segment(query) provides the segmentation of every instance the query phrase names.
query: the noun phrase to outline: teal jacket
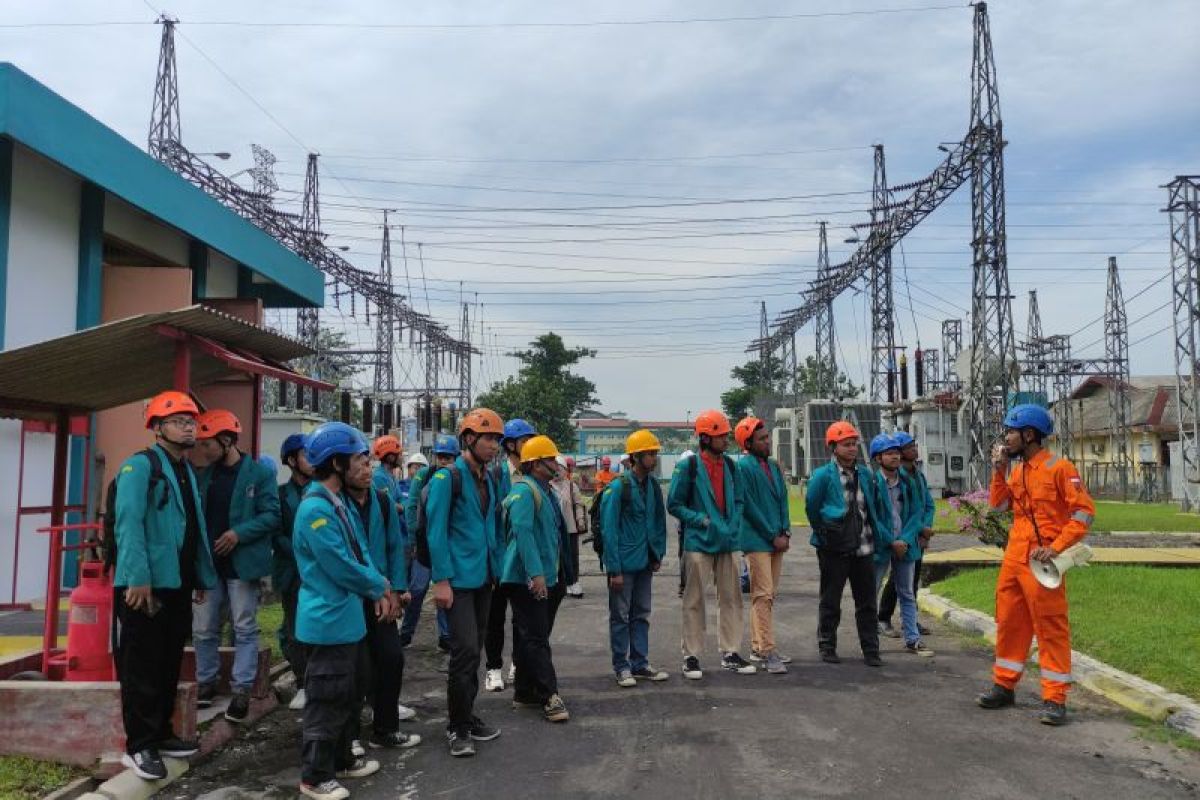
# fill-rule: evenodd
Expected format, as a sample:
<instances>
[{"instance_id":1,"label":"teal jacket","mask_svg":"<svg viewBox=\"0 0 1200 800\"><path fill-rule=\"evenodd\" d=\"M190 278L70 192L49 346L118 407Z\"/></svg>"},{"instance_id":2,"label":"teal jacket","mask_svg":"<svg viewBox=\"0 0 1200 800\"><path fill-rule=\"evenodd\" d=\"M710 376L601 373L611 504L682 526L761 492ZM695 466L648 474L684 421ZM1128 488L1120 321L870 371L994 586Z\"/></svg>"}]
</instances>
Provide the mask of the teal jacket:
<instances>
[{"instance_id":1,"label":"teal jacket","mask_svg":"<svg viewBox=\"0 0 1200 800\"><path fill-rule=\"evenodd\" d=\"M525 585L534 577L542 576L548 587L554 586L558 581L561 537L559 518L554 509L557 500L548 488L530 478L536 485L536 489L525 481L517 481L503 501L506 543L501 576L501 582ZM540 498L535 500L535 491Z\"/></svg>"},{"instance_id":2,"label":"teal jacket","mask_svg":"<svg viewBox=\"0 0 1200 800\"><path fill-rule=\"evenodd\" d=\"M825 545L820 530L823 525L833 526L841 523L848 511L845 501L839 470L835 462L832 460L815 469L809 479L806 494L806 515L812 527L810 544L819 549ZM860 464L855 464L859 484L864 494L867 514L874 536L874 549L876 553L891 546L891 531L890 512L879 496L880 484L871 470Z\"/></svg>"},{"instance_id":3,"label":"teal jacket","mask_svg":"<svg viewBox=\"0 0 1200 800\"><path fill-rule=\"evenodd\" d=\"M301 581L296 617L296 639L309 645L333 645L354 643L362 640L367 633L363 599L378 600L387 591L387 581L372 561L357 514L342 498L336 498L318 481L309 485L297 512L293 537L293 545ZM355 538L363 555L364 564L356 558L350 543L350 536Z\"/></svg>"},{"instance_id":4,"label":"teal jacket","mask_svg":"<svg viewBox=\"0 0 1200 800\"><path fill-rule=\"evenodd\" d=\"M614 478L601 494L599 500L601 504L600 517L604 548L605 572L610 575L640 572L663 560L666 550L666 515L660 489L654 477L650 476L640 485L631 472ZM628 503L624 503L623 482L628 482L630 487Z\"/></svg>"},{"instance_id":5,"label":"teal jacket","mask_svg":"<svg viewBox=\"0 0 1200 800\"><path fill-rule=\"evenodd\" d=\"M741 524L741 488L736 476L736 464L731 469L732 457L723 466L724 478L725 513L720 513L716 506L712 487L699 454L679 461L675 468L668 493L668 508L670 513L682 521L684 526L684 551L713 554L731 552L737 549Z\"/></svg>"},{"instance_id":6,"label":"teal jacket","mask_svg":"<svg viewBox=\"0 0 1200 800\"><path fill-rule=\"evenodd\" d=\"M381 492L372 487L368 495L368 524L363 526L372 562L396 591L406 591L408 567L399 514L390 497L384 494L385 506L381 508L380 497ZM358 505L351 501L350 506L359 517L359 525L363 522Z\"/></svg>"},{"instance_id":7,"label":"teal jacket","mask_svg":"<svg viewBox=\"0 0 1200 800\"><path fill-rule=\"evenodd\" d=\"M423 488L431 470L436 469L430 465L420 469L411 480L407 499L404 506L404 520L407 531L415 531L419 505Z\"/></svg>"},{"instance_id":8,"label":"teal jacket","mask_svg":"<svg viewBox=\"0 0 1200 800\"><path fill-rule=\"evenodd\" d=\"M461 475L461 495L452 499L452 481L448 470L440 469L428 479L430 488L426 510L426 523L433 582L448 580L453 589L468 590L481 588L497 576L500 548L497 529L498 507L501 498L490 471L484 470L484 480L489 493L487 507L483 508L475 479L464 457L460 455L454 463Z\"/></svg>"},{"instance_id":9,"label":"teal jacket","mask_svg":"<svg viewBox=\"0 0 1200 800\"><path fill-rule=\"evenodd\" d=\"M381 463L376 465L372 473L372 487L385 492L394 504L401 502L401 495L397 480L387 468Z\"/></svg>"},{"instance_id":10,"label":"teal jacket","mask_svg":"<svg viewBox=\"0 0 1200 800\"><path fill-rule=\"evenodd\" d=\"M148 586L159 589L179 589L182 582L179 567L180 552L183 548L187 520L182 494L168 455L162 447L155 444L154 448L161 460L164 480L156 486L148 508L147 499L152 468L147 456L138 454L129 457L118 470L115 503L115 535L117 551L114 585L119 587ZM192 496L199 523L197 555L195 565L196 589L215 588L217 577L206 533L205 519L195 474L185 460L183 467L191 473Z\"/></svg>"},{"instance_id":11,"label":"teal jacket","mask_svg":"<svg viewBox=\"0 0 1200 800\"><path fill-rule=\"evenodd\" d=\"M919 534L924 527L924 506L916 482L901 469L899 473L901 502L901 530L899 536L895 535L892 524L892 501L882 469L876 472L877 490L881 505L880 513L887 522L887 550L876 546L875 559L876 563L887 563L891 558L890 545L897 539L905 542L909 546L903 560L908 561L916 561L922 557L922 551L918 543Z\"/></svg>"},{"instance_id":12,"label":"teal jacket","mask_svg":"<svg viewBox=\"0 0 1200 800\"><path fill-rule=\"evenodd\" d=\"M774 552L774 539L783 532L789 532L791 527L788 503L788 492L781 468L773 458L768 458L766 462L770 473L770 478L763 472L761 459L747 453L738 460L739 482L743 490L742 522L738 547L744 552Z\"/></svg>"},{"instance_id":13,"label":"teal jacket","mask_svg":"<svg viewBox=\"0 0 1200 800\"><path fill-rule=\"evenodd\" d=\"M292 536L296 512L303 497L304 489L294 481L289 479L286 483L278 487L277 493L280 503L280 524L272 536L272 587L279 596L299 588L299 578L293 549Z\"/></svg>"},{"instance_id":14,"label":"teal jacket","mask_svg":"<svg viewBox=\"0 0 1200 800\"><path fill-rule=\"evenodd\" d=\"M253 581L265 577L272 572L272 536L278 530L281 520L275 472L244 453L238 464L238 472L230 504L230 526L238 536L238 543L231 555L234 571L240 580ZM206 496L212 473L211 467L199 472L200 494Z\"/></svg>"},{"instance_id":15,"label":"teal jacket","mask_svg":"<svg viewBox=\"0 0 1200 800\"><path fill-rule=\"evenodd\" d=\"M922 518L923 527L932 529L936 511L935 503L929 488L928 482L922 471L915 467L910 471L906 471L902 465L901 470L902 474L906 474L909 479L913 481L918 501L923 509Z\"/></svg>"}]
</instances>

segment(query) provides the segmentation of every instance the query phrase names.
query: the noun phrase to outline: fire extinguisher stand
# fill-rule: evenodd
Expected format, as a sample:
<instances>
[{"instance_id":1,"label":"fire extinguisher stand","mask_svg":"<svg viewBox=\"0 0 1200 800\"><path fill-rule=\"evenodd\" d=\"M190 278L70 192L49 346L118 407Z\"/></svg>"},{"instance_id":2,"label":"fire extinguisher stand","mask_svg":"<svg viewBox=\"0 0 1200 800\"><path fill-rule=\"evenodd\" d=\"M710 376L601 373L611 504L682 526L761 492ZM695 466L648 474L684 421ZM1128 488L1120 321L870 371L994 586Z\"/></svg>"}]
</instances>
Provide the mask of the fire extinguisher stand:
<instances>
[{"instance_id":1,"label":"fire extinguisher stand","mask_svg":"<svg viewBox=\"0 0 1200 800\"><path fill-rule=\"evenodd\" d=\"M45 620L43 636L42 671L49 679L51 657L57 645L59 602L61 593L63 537L64 525L70 429L68 412L60 408L56 415L50 518L50 525L38 532L49 532L51 537L49 566L47 579Z\"/></svg>"},{"instance_id":2,"label":"fire extinguisher stand","mask_svg":"<svg viewBox=\"0 0 1200 800\"><path fill-rule=\"evenodd\" d=\"M49 678L53 677L51 667L61 665L65 670L70 668L63 657L59 657L57 644L59 607L61 598L61 580L63 553L96 548L96 541L85 541L72 545L64 544L64 533L71 531L91 531L98 534L102 529L101 523L77 523L39 528L37 532L50 534L50 559L46 595L46 604L42 653L42 672Z\"/></svg>"}]
</instances>

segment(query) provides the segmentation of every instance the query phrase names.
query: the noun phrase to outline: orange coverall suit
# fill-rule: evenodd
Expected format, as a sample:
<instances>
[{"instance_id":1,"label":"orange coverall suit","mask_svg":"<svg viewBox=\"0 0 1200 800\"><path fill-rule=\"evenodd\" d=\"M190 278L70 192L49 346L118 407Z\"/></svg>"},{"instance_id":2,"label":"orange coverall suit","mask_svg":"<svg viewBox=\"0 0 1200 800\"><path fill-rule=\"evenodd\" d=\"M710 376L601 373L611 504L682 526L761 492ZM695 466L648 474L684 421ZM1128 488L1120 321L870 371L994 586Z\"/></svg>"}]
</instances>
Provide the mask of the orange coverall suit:
<instances>
[{"instance_id":1,"label":"orange coverall suit","mask_svg":"<svg viewBox=\"0 0 1200 800\"><path fill-rule=\"evenodd\" d=\"M1066 584L1048 590L1037 581L1029 565L1030 553L1041 544L1060 553L1084 539L1094 518L1095 507L1073 464L1042 449L1028 461L1015 465L1007 479L1000 471L993 470L988 503L997 510L1013 509L1014 517L996 588L996 636L994 682L1012 690L1023 674L1033 634L1037 636L1043 700L1064 703L1071 679L1071 651Z\"/></svg>"}]
</instances>

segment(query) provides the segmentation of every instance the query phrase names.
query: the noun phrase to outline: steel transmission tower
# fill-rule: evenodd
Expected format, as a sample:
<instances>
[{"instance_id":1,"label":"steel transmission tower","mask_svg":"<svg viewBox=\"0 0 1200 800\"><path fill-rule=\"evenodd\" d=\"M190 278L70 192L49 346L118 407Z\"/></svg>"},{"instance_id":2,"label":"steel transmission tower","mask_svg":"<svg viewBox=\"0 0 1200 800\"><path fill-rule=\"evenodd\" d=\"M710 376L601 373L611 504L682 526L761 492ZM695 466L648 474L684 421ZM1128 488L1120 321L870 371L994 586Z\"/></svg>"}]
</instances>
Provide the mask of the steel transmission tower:
<instances>
[{"instance_id":1,"label":"steel transmission tower","mask_svg":"<svg viewBox=\"0 0 1200 800\"><path fill-rule=\"evenodd\" d=\"M1110 256L1108 264L1108 281L1105 314L1105 340L1106 358L1112 369L1112 385L1109 390L1112 457L1122 500L1127 500L1133 473L1132 449L1130 428L1131 404L1129 394L1131 371L1129 356L1128 327L1125 307L1116 258Z\"/></svg>"},{"instance_id":2,"label":"steel transmission tower","mask_svg":"<svg viewBox=\"0 0 1200 800\"><path fill-rule=\"evenodd\" d=\"M971 366L966 412L970 427L968 455L972 482L981 486L987 483L991 442L998 434L1009 391L1016 388L1017 367L1007 264L1003 157L1004 139L990 30L985 2L975 4L972 82L971 123L967 138L975 141L971 178L973 267Z\"/></svg>"},{"instance_id":3,"label":"steel transmission tower","mask_svg":"<svg viewBox=\"0 0 1200 800\"><path fill-rule=\"evenodd\" d=\"M377 400L381 395L394 391L395 385L394 376L396 324L390 305L380 307L376 313L376 349L378 353L374 373L373 389ZM389 290L394 286L392 262L391 258L389 210L383 209L383 230L380 263L379 279Z\"/></svg>"},{"instance_id":4,"label":"steel transmission tower","mask_svg":"<svg viewBox=\"0 0 1200 800\"><path fill-rule=\"evenodd\" d=\"M319 197L318 153L310 153L307 158L307 162L300 223L306 244L299 254L311 261L311 255L316 253L324 238L321 228ZM312 349L318 349L319 337L319 308L306 308L298 309L297 318L297 338Z\"/></svg>"},{"instance_id":5,"label":"steel transmission tower","mask_svg":"<svg viewBox=\"0 0 1200 800\"><path fill-rule=\"evenodd\" d=\"M759 379L762 391L768 391L772 388L771 383L771 350L767 340L769 333L769 324L765 301L760 302L760 337L764 341L759 353L759 360L760 372Z\"/></svg>"},{"instance_id":6,"label":"steel transmission tower","mask_svg":"<svg viewBox=\"0 0 1200 800\"><path fill-rule=\"evenodd\" d=\"M162 26L162 34L148 141L148 152L158 160L164 160L166 143L181 143L181 122L174 39L174 30L178 21L163 15L157 19Z\"/></svg>"},{"instance_id":7,"label":"steel transmission tower","mask_svg":"<svg viewBox=\"0 0 1200 800\"><path fill-rule=\"evenodd\" d=\"M1027 329L1027 337L1024 348L1033 368L1022 371L1024 376L1030 382L1030 389L1045 395L1047 386L1046 368L1044 363L1045 353L1045 344L1038 303L1037 290L1029 290L1029 305Z\"/></svg>"},{"instance_id":8,"label":"steel transmission tower","mask_svg":"<svg viewBox=\"0 0 1200 800\"><path fill-rule=\"evenodd\" d=\"M957 319L943 320L941 330L941 354L943 361L943 369L947 388L957 389L961 382L956 371L957 364L962 348L962 321Z\"/></svg>"},{"instance_id":9,"label":"steel transmission tower","mask_svg":"<svg viewBox=\"0 0 1200 800\"><path fill-rule=\"evenodd\" d=\"M464 358L460 358L458 363L459 371L459 410L464 413L470 408L472 399L472 360L469 356ZM460 340L470 346L470 304L463 302L461 323Z\"/></svg>"},{"instance_id":10,"label":"steel transmission tower","mask_svg":"<svg viewBox=\"0 0 1200 800\"><path fill-rule=\"evenodd\" d=\"M883 248L871 267L869 282L871 301L871 359L869 397L874 402L893 402L895 365L894 316L892 262L892 248L888 246ZM889 217L890 197L887 181L884 148L881 143L874 146L874 173L871 218L871 228L886 226Z\"/></svg>"},{"instance_id":11,"label":"steel transmission tower","mask_svg":"<svg viewBox=\"0 0 1200 800\"><path fill-rule=\"evenodd\" d=\"M819 305L815 314L815 345L817 368L817 395L825 399L834 399L836 388L837 363L835 353L836 346L833 313L833 295L829 294ZM830 270L827 237L827 223L821 220L819 227L818 262L817 281L828 279Z\"/></svg>"},{"instance_id":12,"label":"steel transmission tower","mask_svg":"<svg viewBox=\"0 0 1200 800\"><path fill-rule=\"evenodd\" d=\"M1175 366L1177 385L1179 433L1183 466L1183 510L1188 511L1200 507L1200 455L1197 451L1197 438L1200 433L1200 366L1197 359L1200 334L1200 229L1200 175L1181 176L1167 184L1168 196L1166 211L1169 215L1171 241L1172 297Z\"/></svg>"}]
</instances>

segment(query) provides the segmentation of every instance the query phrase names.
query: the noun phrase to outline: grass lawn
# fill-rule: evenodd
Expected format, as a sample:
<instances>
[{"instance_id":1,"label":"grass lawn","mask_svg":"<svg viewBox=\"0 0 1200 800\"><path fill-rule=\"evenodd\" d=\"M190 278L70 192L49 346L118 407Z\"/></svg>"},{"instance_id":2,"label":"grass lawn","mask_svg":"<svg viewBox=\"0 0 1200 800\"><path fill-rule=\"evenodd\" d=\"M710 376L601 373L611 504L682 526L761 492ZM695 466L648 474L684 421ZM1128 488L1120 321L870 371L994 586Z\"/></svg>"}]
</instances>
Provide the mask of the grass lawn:
<instances>
[{"instance_id":1,"label":"grass lawn","mask_svg":"<svg viewBox=\"0 0 1200 800\"><path fill-rule=\"evenodd\" d=\"M1096 519L1092 527L1092 532L1101 533L1117 531L1192 532L1200 532L1200 514L1180 512L1177 505L1164 503L1147 504L1112 501L1096 501ZM936 531L952 532L957 530L957 516L950 508L946 500L936 499L937 512L934 527Z\"/></svg>"},{"instance_id":2,"label":"grass lawn","mask_svg":"<svg viewBox=\"0 0 1200 800\"><path fill-rule=\"evenodd\" d=\"M284 660L278 644L277 633L283 622L283 610L280 601L269 604L264 604L259 607L257 616L260 629L259 639L260 649L272 651L271 663L274 664Z\"/></svg>"},{"instance_id":3,"label":"grass lawn","mask_svg":"<svg viewBox=\"0 0 1200 800\"><path fill-rule=\"evenodd\" d=\"M73 767L14 756L0 756L0 800L35 800L86 774L83 770Z\"/></svg>"},{"instance_id":4,"label":"grass lawn","mask_svg":"<svg viewBox=\"0 0 1200 800\"><path fill-rule=\"evenodd\" d=\"M1176 569L1135 566L1095 566L1071 572L1068 582L1073 648L1180 693L1200 700L1200 590L1200 573L1193 569ZM994 615L994 590L999 568L963 571L931 587L935 592L968 607Z\"/></svg>"}]
</instances>

